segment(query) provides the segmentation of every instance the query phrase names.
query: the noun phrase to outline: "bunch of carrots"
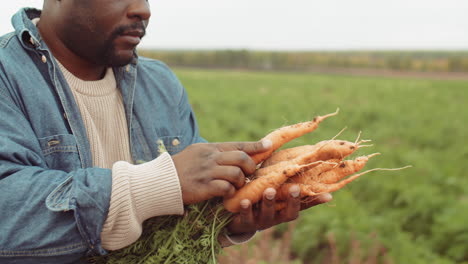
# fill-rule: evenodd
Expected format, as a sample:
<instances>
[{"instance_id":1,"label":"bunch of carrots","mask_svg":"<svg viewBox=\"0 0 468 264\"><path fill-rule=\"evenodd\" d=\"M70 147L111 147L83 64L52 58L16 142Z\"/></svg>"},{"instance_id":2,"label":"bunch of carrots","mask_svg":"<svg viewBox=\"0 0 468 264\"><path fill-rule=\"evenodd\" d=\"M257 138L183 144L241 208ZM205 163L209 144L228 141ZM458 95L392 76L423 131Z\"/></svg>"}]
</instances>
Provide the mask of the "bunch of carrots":
<instances>
[{"instance_id":1,"label":"bunch of carrots","mask_svg":"<svg viewBox=\"0 0 468 264\"><path fill-rule=\"evenodd\" d=\"M280 210L284 208L290 186L294 184L299 185L301 192L301 198L306 199L322 193L328 193L336 191L366 173L378 170L398 170L406 168L387 169L383 168L378 168L358 173L366 164L371 157L381 154L377 153L348 160L344 159L362 147L369 145L361 145L371 140L364 140L352 142L334 139L322 141L314 145L307 145L276 151L282 146L292 140L315 130L322 121L337 114L338 110L336 112L322 116L318 116L310 121L287 126L277 129L263 138L272 140L273 146L270 151L251 156L259 167L246 184L236 192L234 196L223 201L225 209L234 213L240 211L240 200L249 199L253 204L261 200L264 190L271 187L277 190L277 201L276 209Z\"/></svg>"},{"instance_id":2,"label":"bunch of carrots","mask_svg":"<svg viewBox=\"0 0 468 264\"><path fill-rule=\"evenodd\" d=\"M358 173L365 165L369 159L379 154L377 153L348 160L344 159L360 148L367 146L362 144L370 141L358 139L354 142L334 139L322 141L314 145L307 145L286 149L279 150L281 146L292 140L315 130L322 121L337 114L338 110L333 113L317 117L310 121L280 128L263 137L272 141L273 145L269 152L260 153L252 156L258 167L255 173L251 175L248 182L231 197L222 201L212 200L197 204L188 206L184 216L162 216L150 219L144 223L144 231L139 240L126 248L112 252L107 255L87 259L89 263L104 264L131 263L217 263L216 257L221 251L221 247L217 239L231 219L232 213L240 212L240 201L247 198L254 204L261 200L264 190L271 187L277 190L276 201L276 209L281 211L286 205L285 201L291 184L299 185L301 192L301 198L305 200L325 192L333 192L338 190L365 173L377 170L398 170L404 168L392 169L386 169L378 168Z\"/></svg>"}]
</instances>

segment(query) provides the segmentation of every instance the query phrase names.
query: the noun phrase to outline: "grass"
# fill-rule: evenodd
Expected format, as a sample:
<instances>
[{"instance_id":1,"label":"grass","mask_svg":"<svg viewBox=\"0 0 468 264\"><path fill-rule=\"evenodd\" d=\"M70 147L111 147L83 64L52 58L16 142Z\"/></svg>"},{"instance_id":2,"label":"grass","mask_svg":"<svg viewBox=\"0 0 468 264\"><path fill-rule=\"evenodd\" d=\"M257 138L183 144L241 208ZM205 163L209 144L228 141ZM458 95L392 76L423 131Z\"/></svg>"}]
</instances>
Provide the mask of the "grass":
<instances>
[{"instance_id":1,"label":"grass","mask_svg":"<svg viewBox=\"0 0 468 264\"><path fill-rule=\"evenodd\" d=\"M329 113L340 107L340 114L325 121L315 132L291 142L288 146L310 144L333 137L344 127L348 128L339 138L353 141L361 130L364 139L372 139L375 147L358 152L363 155L379 151L383 154L369 162L368 167L399 167L410 164L414 168L399 172L376 172L365 176L348 187L334 194L334 200L331 205L316 208L303 212L293 234L291 245L292 255L303 261L314 259L319 263L327 257L322 245L329 244L330 234L333 234L339 256L352 256L346 253L352 246L351 232L364 250L370 250L376 240L388 250L387 255L396 263L468 263L468 228L466 224L468 217L468 141L468 109L465 105L468 100L468 81L448 81L310 74L176 69L178 75L187 90L199 122L202 135L209 141L244 141L257 140L270 131L280 126L310 119L317 115ZM374 238L368 237L371 233L375 234Z\"/></svg>"}]
</instances>

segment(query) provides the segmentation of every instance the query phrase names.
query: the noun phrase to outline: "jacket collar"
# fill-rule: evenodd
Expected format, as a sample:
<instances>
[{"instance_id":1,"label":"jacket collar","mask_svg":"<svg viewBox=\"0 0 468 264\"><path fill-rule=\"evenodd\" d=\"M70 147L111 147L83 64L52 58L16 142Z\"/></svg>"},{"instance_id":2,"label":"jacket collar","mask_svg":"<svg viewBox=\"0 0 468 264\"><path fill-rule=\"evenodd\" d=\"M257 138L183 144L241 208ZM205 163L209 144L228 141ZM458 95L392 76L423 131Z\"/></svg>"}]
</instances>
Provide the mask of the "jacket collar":
<instances>
[{"instance_id":1,"label":"jacket collar","mask_svg":"<svg viewBox=\"0 0 468 264\"><path fill-rule=\"evenodd\" d=\"M40 10L33 8L23 8L16 13L12 18L12 24L15 30L15 33L22 44L25 47L31 48L32 47L36 48L41 46L41 37L39 32L37 28L31 20L35 18L39 18L41 14Z\"/></svg>"}]
</instances>

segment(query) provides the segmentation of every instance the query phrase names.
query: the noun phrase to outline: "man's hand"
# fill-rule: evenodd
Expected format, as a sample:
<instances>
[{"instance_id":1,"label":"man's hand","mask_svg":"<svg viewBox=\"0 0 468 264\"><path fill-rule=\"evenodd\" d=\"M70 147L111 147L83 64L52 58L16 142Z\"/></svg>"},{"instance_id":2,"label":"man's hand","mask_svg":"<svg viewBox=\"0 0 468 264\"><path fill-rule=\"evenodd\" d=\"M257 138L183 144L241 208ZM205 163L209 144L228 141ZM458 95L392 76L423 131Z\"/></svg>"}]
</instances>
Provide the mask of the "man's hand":
<instances>
[{"instance_id":1,"label":"man's hand","mask_svg":"<svg viewBox=\"0 0 468 264\"><path fill-rule=\"evenodd\" d=\"M228 231L232 234L238 234L256 231L266 229L284 222L288 222L296 219L299 215L299 211L324 203L329 202L332 198L331 194L327 193L322 194L310 199L310 201L306 203L301 202L300 195L300 190L299 186L295 185L289 189L289 196L286 207L277 213L275 210L275 200L276 190L272 188L265 189L265 191L259 208L253 209L250 200L245 199L241 201L241 211L236 215L228 226Z\"/></svg>"},{"instance_id":2,"label":"man's hand","mask_svg":"<svg viewBox=\"0 0 468 264\"><path fill-rule=\"evenodd\" d=\"M232 196L236 190L244 185L245 181L245 175L250 175L254 173L256 169L256 165L249 155L265 152L270 149L272 144L269 140L255 142L206 143L193 144L172 157L178 174L182 190L183 200L184 204L192 204L207 200L214 197Z\"/></svg>"}]
</instances>

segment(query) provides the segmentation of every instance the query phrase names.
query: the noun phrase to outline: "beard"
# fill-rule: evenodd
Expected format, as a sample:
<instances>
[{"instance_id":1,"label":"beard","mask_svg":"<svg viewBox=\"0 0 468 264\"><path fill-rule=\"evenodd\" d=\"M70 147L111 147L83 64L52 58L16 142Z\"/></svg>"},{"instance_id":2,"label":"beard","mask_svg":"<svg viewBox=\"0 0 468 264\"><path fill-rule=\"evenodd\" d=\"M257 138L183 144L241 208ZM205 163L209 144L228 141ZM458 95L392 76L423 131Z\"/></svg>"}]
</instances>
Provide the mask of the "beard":
<instances>
[{"instance_id":1,"label":"beard","mask_svg":"<svg viewBox=\"0 0 468 264\"><path fill-rule=\"evenodd\" d=\"M100 61L105 65L109 67L120 67L129 64L133 59L134 55L130 57L120 55L117 49L115 44L115 40L126 32L133 30L139 30L143 32L143 36L141 38L146 34L146 28L143 22L137 22L130 25L122 26L117 28L112 32L110 36L105 42L102 48L101 57ZM132 54L135 54L136 46L133 50Z\"/></svg>"},{"instance_id":2,"label":"beard","mask_svg":"<svg viewBox=\"0 0 468 264\"><path fill-rule=\"evenodd\" d=\"M112 40L109 40L102 51L99 57L95 57L95 61L94 62L99 65L103 65L107 67L119 67L124 66L128 64L133 60L133 55L132 57L124 56L119 55L117 51L116 47ZM134 54L135 52L136 47L133 51Z\"/></svg>"},{"instance_id":3,"label":"beard","mask_svg":"<svg viewBox=\"0 0 468 264\"><path fill-rule=\"evenodd\" d=\"M95 20L91 18L85 19L74 19L69 16L68 24L69 26L63 30L63 42L68 49L78 56L96 65L100 65L108 67L120 67L129 64L133 59L135 55L135 51L136 47L132 48L125 47L125 49L121 50L116 45L116 39L126 32L133 30L141 30L145 35L146 31L145 23L141 21L130 24L117 27L109 34L108 30L103 29L98 26Z\"/></svg>"}]
</instances>

